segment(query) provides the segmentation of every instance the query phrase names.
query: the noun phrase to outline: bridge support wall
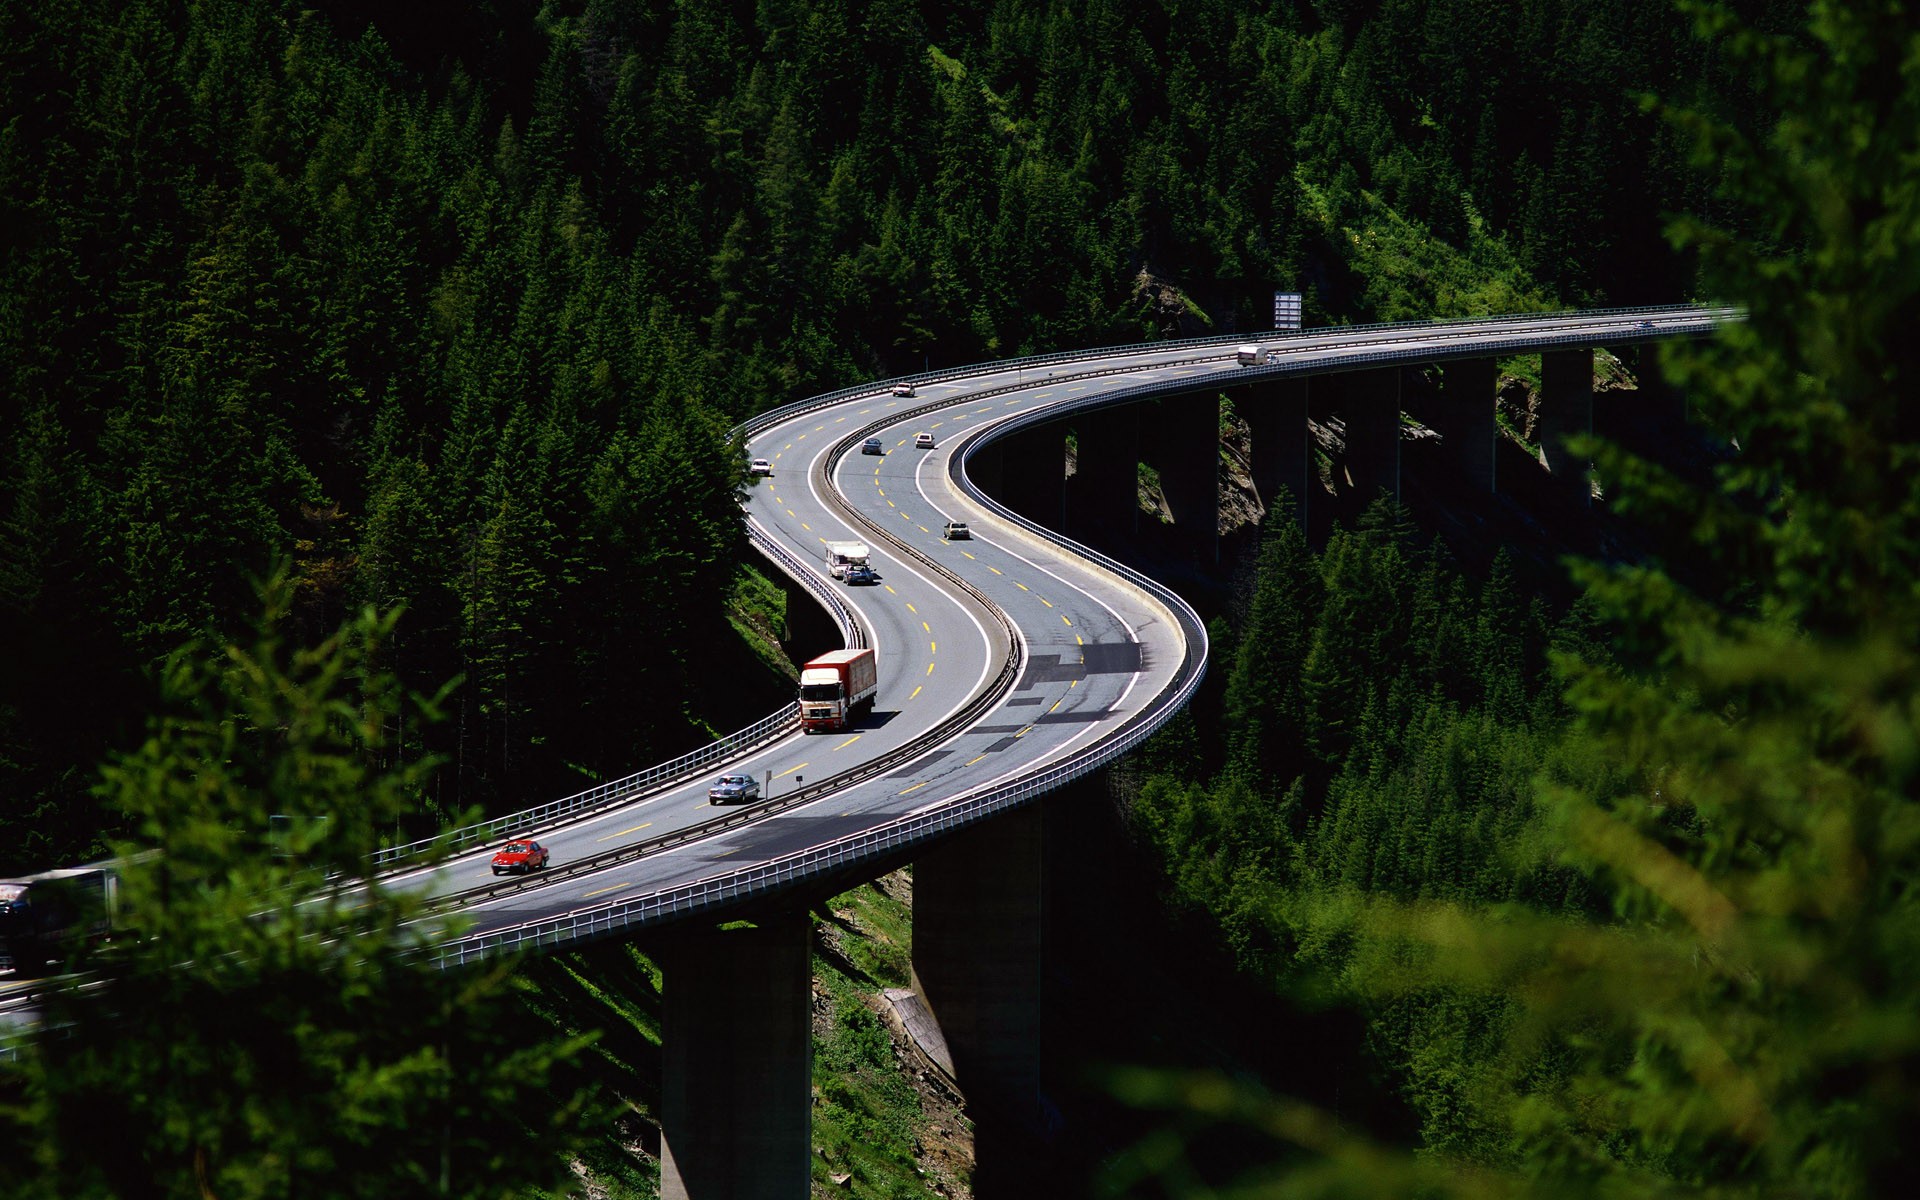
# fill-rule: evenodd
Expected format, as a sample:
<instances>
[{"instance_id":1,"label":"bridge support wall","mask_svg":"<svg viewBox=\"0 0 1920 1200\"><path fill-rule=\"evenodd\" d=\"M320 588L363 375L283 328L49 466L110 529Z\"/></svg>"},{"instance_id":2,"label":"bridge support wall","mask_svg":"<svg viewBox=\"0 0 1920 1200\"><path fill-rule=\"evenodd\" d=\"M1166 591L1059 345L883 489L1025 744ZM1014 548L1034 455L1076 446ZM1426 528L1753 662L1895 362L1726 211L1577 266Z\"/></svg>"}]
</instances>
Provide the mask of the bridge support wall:
<instances>
[{"instance_id":1,"label":"bridge support wall","mask_svg":"<svg viewBox=\"0 0 1920 1200\"><path fill-rule=\"evenodd\" d=\"M1094 546L1121 547L1137 533L1139 514L1138 496L1140 447L1138 406L1129 404L1078 414L1073 421L1076 440L1075 471L1066 486L1066 523L1063 531L1073 538Z\"/></svg>"},{"instance_id":2,"label":"bridge support wall","mask_svg":"<svg viewBox=\"0 0 1920 1200\"><path fill-rule=\"evenodd\" d=\"M1593 349L1584 348L1547 352L1542 355L1542 389L1537 430L1544 462L1557 487L1562 487L1582 504L1590 503L1589 461L1574 456L1565 446L1567 436L1593 432Z\"/></svg>"},{"instance_id":3,"label":"bridge support wall","mask_svg":"<svg viewBox=\"0 0 1920 1200\"><path fill-rule=\"evenodd\" d=\"M1247 386L1231 393L1237 414L1248 423L1251 439L1251 466L1253 483L1263 506L1269 509L1282 486L1291 494L1295 520L1304 527L1308 502L1311 459L1308 422L1309 378L1300 377Z\"/></svg>"},{"instance_id":4,"label":"bridge support wall","mask_svg":"<svg viewBox=\"0 0 1920 1200\"><path fill-rule=\"evenodd\" d=\"M1340 393L1339 409L1345 428L1347 479L1361 504L1370 503L1381 490L1398 500L1401 432L1401 375L1398 367L1334 375Z\"/></svg>"},{"instance_id":5,"label":"bridge support wall","mask_svg":"<svg viewBox=\"0 0 1920 1200\"><path fill-rule=\"evenodd\" d=\"M1030 1155L1041 1113L1043 892L1043 809L1034 803L982 823L939 844L915 862L912 986L938 1025L951 1054L955 1077L976 1120L976 1195L1021 1195L1018 1176Z\"/></svg>"},{"instance_id":6,"label":"bridge support wall","mask_svg":"<svg viewBox=\"0 0 1920 1200\"><path fill-rule=\"evenodd\" d=\"M1002 441L1002 468L999 491L992 493L1010 508L1047 528L1059 528L1063 520L1065 477L1065 427L1056 421L1014 434Z\"/></svg>"},{"instance_id":7,"label":"bridge support wall","mask_svg":"<svg viewBox=\"0 0 1920 1200\"><path fill-rule=\"evenodd\" d=\"M784 1200L809 1194L811 1159L811 926L805 912L774 915L754 927L712 930L672 941L660 954L663 978L662 1200Z\"/></svg>"},{"instance_id":8,"label":"bridge support wall","mask_svg":"<svg viewBox=\"0 0 1920 1200\"><path fill-rule=\"evenodd\" d=\"M1180 545L1194 549L1196 561L1210 565L1218 560L1218 508L1220 465L1219 407L1215 390L1142 403L1141 457L1156 470Z\"/></svg>"},{"instance_id":9,"label":"bridge support wall","mask_svg":"<svg viewBox=\"0 0 1920 1200\"><path fill-rule=\"evenodd\" d=\"M1497 363L1491 359L1450 360L1444 364L1441 393L1433 412L1433 427L1440 433L1447 456L1477 491L1497 492L1496 451L1499 436L1497 424Z\"/></svg>"}]
</instances>

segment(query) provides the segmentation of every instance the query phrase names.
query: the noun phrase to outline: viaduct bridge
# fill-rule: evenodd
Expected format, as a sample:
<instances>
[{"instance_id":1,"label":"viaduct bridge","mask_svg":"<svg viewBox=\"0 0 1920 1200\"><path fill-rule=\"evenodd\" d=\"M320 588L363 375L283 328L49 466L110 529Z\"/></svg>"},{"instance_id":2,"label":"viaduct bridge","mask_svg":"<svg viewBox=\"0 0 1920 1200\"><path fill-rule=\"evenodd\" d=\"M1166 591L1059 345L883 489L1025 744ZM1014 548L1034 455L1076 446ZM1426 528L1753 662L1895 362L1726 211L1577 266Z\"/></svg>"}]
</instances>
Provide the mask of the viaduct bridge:
<instances>
[{"instance_id":1,"label":"viaduct bridge","mask_svg":"<svg viewBox=\"0 0 1920 1200\"><path fill-rule=\"evenodd\" d=\"M1206 629L1175 591L1122 561L1138 507L1139 463L1156 469L1177 534L1204 559L1216 538L1221 393L1250 425L1255 488L1311 496L1309 421L1344 425L1346 482L1363 494L1398 492L1405 368L1438 364L1443 386L1422 417L1471 486L1496 489L1495 359L1530 352L1544 355L1539 452L1552 477L1583 503L1588 482L1561 439L1591 427L1593 348L1709 336L1734 310L1682 306L1271 333L1055 354L865 384L774 409L742 427L749 453L774 463L743 503L753 543L792 583L792 609L827 613L806 652L837 642L874 647L882 684L873 716L844 735L802 735L791 706L710 747L628 778L463 832L464 852L428 868L406 865L418 845L387 852L395 877L432 890L471 924L442 950L446 963L611 937L642 937L664 969L663 1197L804 1197L810 1174L810 904L910 861L914 869L913 998L925 1047L948 1066L983 1124L979 1188L997 1190L985 1131L997 1116L1016 1122L1038 1093L1042 1040L1042 930L1048 871L1046 807L1032 801L1117 759L1153 733L1191 697L1207 667ZM519 881L490 880L487 853L502 837L533 832L553 849L555 867ZM851 590L821 571L824 541L867 541L881 582ZM761 803L715 816L704 787L718 769L749 773L767 783ZM971 524L972 541L941 538L952 519ZM1254 366L1238 362L1237 346L1260 345Z\"/></svg>"}]
</instances>

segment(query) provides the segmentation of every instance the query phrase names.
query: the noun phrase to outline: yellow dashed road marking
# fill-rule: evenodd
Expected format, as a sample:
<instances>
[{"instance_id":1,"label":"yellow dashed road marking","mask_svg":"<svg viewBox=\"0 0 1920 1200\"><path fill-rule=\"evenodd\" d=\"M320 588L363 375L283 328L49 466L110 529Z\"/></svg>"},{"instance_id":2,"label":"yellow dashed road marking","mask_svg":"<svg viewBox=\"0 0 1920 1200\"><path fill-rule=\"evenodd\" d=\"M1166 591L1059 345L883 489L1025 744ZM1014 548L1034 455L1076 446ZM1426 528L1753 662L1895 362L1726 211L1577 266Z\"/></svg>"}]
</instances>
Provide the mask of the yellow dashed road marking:
<instances>
[{"instance_id":1,"label":"yellow dashed road marking","mask_svg":"<svg viewBox=\"0 0 1920 1200\"><path fill-rule=\"evenodd\" d=\"M620 884L598 889L581 894L581 899L591 898L606 893L620 890L631 885L625 884Z\"/></svg>"},{"instance_id":2,"label":"yellow dashed road marking","mask_svg":"<svg viewBox=\"0 0 1920 1200\"><path fill-rule=\"evenodd\" d=\"M917 686L908 698L910 700L917 697L923 689L922 686Z\"/></svg>"},{"instance_id":3,"label":"yellow dashed road marking","mask_svg":"<svg viewBox=\"0 0 1920 1200\"><path fill-rule=\"evenodd\" d=\"M602 842L626 835L649 827L654 823L648 822L618 832L615 834L597 839L598 842Z\"/></svg>"},{"instance_id":4,"label":"yellow dashed road marking","mask_svg":"<svg viewBox=\"0 0 1920 1200\"><path fill-rule=\"evenodd\" d=\"M834 748L835 750L842 749L860 739L861 735L856 733Z\"/></svg>"},{"instance_id":5,"label":"yellow dashed road marking","mask_svg":"<svg viewBox=\"0 0 1920 1200\"><path fill-rule=\"evenodd\" d=\"M930 676L934 670L935 664L931 662L928 665L926 674Z\"/></svg>"},{"instance_id":6,"label":"yellow dashed road marking","mask_svg":"<svg viewBox=\"0 0 1920 1200\"><path fill-rule=\"evenodd\" d=\"M776 774L776 778L802 770L810 764L803 762L787 769Z\"/></svg>"},{"instance_id":7,"label":"yellow dashed road marking","mask_svg":"<svg viewBox=\"0 0 1920 1200\"><path fill-rule=\"evenodd\" d=\"M897 794L902 795L908 794L927 785L931 781L923 781L904 790Z\"/></svg>"},{"instance_id":8,"label":"yellow dashed road marking","mask_svg":"<svg viewBox=\"0 0 1920 1200\"><path fill-rule=\"evenodd\" d=\"M989 566L988 569L997 575L1003 575L1003 572L996 568Z\"/></svg>"},{"instance_id":9,"label":"yellow dashed road marking","mask_svg":"<svg viewBox=\"0 0 1920 1200\"><path fill-rule=\"evenodd\" d=\"M986 754L982 754L970 760L964 765L969 767L976 764L987 756Z\"/></svg>"}]
</instances>

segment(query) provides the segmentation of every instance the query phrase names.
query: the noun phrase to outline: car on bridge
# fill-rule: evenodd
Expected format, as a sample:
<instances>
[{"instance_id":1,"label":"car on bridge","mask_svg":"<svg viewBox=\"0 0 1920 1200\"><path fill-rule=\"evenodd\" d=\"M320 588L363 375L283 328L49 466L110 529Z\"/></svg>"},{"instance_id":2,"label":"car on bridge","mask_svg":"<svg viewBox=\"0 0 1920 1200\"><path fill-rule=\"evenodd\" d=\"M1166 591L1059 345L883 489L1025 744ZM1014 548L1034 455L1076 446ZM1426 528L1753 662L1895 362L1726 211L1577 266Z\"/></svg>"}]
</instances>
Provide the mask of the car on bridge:
<instances>
[{"instance_id":1,"label":"car on bridge","mask_svg":"<svg viewBox=\"0 0 1920 1200\"><path fill-rule=\"evenodd\" d=\"M946 540L971 540L970 530L965 522L949 521L942 526L942 537Z\"/></svg>"},{"instance_id":2,"label":"car on bridge","mask_svg":"<svg viewBox=\"0 0 1920 1200\"><path fill-rule=\"evenodd\" d=\"M894 397L905 398L912 398L916 394L913 385L906 383L902 383L892 386L891 393Z\"/></svg>"},{"instance_id":3,"label":"car on bridge","mask_svg":"<svg viewBox=\"0 0 1920 1200\"><path fill-rule=\"evenodd\" d=\"M936 447L935 436L928 432L921 432L916 435L915 442L915 447L919 449L931 449Z\"/></svg>"},{"instance_id":4,"label":"car on bridge","mask_svg":"<svg viewBox=\"0 0 1920 1200\"><path fill-rule=\"evenodd\" d=\"M861 453L869 455L883 455L884 451L880 438L870 437L863 442Z\"/></svg>"},{"instance_id":5,"label":"car on bridge","mask_svg":"<svg viewBox=\"0 0 1920 1200\"><path fill-rule=\"evenodd\" d=\"M774 473L770 460L763 458L756 458L751 460L748 471L750 476L769 477Z\"/></svg>"},{"instance_id":6,"label":"car on bridge","mask_svg":"<svg viewBox=\"0 0 1920 1200\"><path fill-rule=\"evenodd\" d=\"M727 803L745 803L760 798L760 785L750 774L723 774L709 790L709 805Z\"/></svg>"},{"instance_id":7,"label":"car on bridge","mask_svg":"<svg viewBox=\"0 0 1920 1200\"><path fill-rule=\"evenodd\" d=\"M492 873L496 876L508 871L527 873L547 867L549 863L549 850L530 838L508 842L492 857L491 864Z\"/></svg>"},{"instance_id":8,"label":"car on bridge","mask_svg":"<svg viewBox=\"0 0 1920 1200\"><path fill-rule=\"evenodd\" d=\"M843 579L848 586L858 585L869 585L878 584L879 576L876 570L869 564L863 562L851 564L845 568Z\"/></svg>"}]
</instances>

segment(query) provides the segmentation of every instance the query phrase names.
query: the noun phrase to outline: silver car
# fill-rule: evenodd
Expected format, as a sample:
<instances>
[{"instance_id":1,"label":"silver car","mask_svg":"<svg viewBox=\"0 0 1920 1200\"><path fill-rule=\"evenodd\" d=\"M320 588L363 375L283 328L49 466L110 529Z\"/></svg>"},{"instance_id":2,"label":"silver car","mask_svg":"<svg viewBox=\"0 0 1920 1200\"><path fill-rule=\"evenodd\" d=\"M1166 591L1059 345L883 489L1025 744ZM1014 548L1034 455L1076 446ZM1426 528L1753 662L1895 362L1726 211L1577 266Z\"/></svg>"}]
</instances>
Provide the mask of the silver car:
<instances>
[{"instance_id":1,"label":"silver car","mask_svg":"<svg viewBox=\"0 0 1920 1200\"><path fill-rule=\"evenodd\" d=\"M720 777L709 791L709 805L728 803L744 803L758 799L760 795L760 785L752 776L744 774L728 774Z\"/></svg>"}]
</instances>

